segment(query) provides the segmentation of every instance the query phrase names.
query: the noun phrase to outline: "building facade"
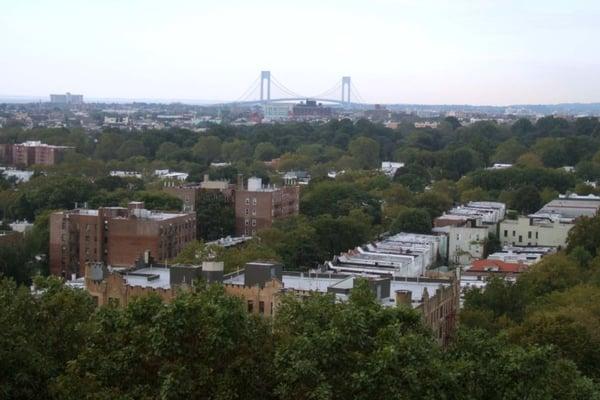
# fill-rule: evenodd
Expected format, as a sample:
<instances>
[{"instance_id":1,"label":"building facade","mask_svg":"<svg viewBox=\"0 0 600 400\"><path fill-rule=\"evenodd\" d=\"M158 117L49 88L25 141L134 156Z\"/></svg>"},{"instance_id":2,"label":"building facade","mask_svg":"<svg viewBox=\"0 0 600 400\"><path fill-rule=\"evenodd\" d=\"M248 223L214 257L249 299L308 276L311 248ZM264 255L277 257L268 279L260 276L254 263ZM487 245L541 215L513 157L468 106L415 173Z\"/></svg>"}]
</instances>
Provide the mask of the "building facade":
<instances>
[{"instance_id":1,"label":"building facade","mask_svg":"<svg viewBox=\"0 0 600 400\"><path fill-rule=\"evenodd\" d=\"M15 166L48 165L54 165L63 160L66 151L73 149L72 147L64 146L56 146L45 144L39 141L29 141L19 144L8 144L0 145L0 161L6 164Z\"/></svg>"},{"instance_id":2,"label":"building facade","mask_svg":"<svg viewBox=\"0 0 600 400\"><path fill-rule=\"evenodd\" d=\"M196 216L191 213L176 213L154 212L146 210L142 202L131 202L127 208L119 207L101 208L97 210L78 209L53 213L50 218L50 272L55 275L70 276L74 274L82 276L86 262L103 262L108 265L130 267L143 252L150 251L160 261L172 259L190 242L196 239Z\"/></svg>"},{"instance_id":3,"label":"building facade","mask_svg":"<svg viewBox=\"0 0 600 400\"><path fill-rule=\"evenodd\" d=\"M537 217L533 215L528 217L522 216L515 220L511 220L507 219L500 223L499 228L499 239L503 245L528 246L550 246L563 248L566 244L568 233L574 225L571 219L564 220L560 218L544 217Z\"/></svg>"},{"instance_id":4,"label":"building facade","mask_svg":"<svg viewBox=\"0 0 600 400\"><path fill-rule=\"evenodd\" d=\"M172 182L166 183L163 189L166 193L178 198L182 201L182 211L187 212L193 212L197 211L201 198L204 194L209 196L212 194L216 196L223 195L224 200L233 207L235 195L235 186L224 180L218 180L214 181L210 180L208 175L204 175L204 179L201 183L179 184L175 184Z\"/></svg>"},{"instance_id":5,"label":"building facade","mask_svg":"<svg viewBox=\"0 0 600 400\"><path fill-rule=\"evenodd\" d=\"M236 235L241 236L254 236L259 230L271 227L274 220L298 214L299 210L299 185L278 187L263 185L260 178L253 177L248 179L248 185L245 189L242 182L238 182L238 188L236 189L235 202Z\"/></svg>"},{"instance_id":6,"label":"building facade","mask_svg":"<svg viewBox=\"0 0 600 400\"><path fill-rule=\"evenodd\" d=\"M64 94L50 94L50 101L52 104L71 105L78 105L83 104L83 95L73 94L68 92Z\"/></svg>"}]
</instances>

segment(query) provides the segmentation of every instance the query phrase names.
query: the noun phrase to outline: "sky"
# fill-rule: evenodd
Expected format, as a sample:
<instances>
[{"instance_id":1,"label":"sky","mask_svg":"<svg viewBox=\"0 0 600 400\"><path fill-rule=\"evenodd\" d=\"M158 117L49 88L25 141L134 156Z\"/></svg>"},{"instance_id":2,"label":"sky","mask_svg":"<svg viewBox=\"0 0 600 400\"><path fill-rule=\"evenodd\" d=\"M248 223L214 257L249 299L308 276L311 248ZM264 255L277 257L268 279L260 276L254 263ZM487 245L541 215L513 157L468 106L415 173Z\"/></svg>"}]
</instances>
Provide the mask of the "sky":
<instances>
[{"instance_id":1,"label":"sky","mask_svg":"<svg viewBox=\"0 0 600 400\"><path fill-rule=\"evenodd\" d=\"M344 75L351 76L355 92L368 103L461 104L494 105L576 102L600 102L600 1L594 0L278 0L0 0L0 96L40 96L46 99L49 93L81 93L88 99L99 98L226 101L239 99L259 76L261 70L270 70L275 78L296 93L312 96L336 85Z\"/></svg>"}]
</instances>

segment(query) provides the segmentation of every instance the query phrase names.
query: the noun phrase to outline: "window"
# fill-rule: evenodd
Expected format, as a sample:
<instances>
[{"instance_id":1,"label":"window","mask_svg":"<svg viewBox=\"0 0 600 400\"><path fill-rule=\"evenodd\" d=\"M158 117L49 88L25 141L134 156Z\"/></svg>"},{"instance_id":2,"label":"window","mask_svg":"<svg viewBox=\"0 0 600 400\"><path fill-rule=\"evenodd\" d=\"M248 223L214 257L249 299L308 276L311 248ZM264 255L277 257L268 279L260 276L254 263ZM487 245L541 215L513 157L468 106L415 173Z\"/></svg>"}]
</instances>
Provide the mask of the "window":
<instances>
[{"instance_id":1,"label":"window","mask_svg":"<svg viewBox=\"0 0 600 400\"><path fill-rule=\"evenodd\" d=\"M513 229L512 234L512 236L515 237L516 235L516 233Z\"/></svg>"},{"instance_id":2,"label":"window","mask_svg":"<svg viewBox=\"0 0 600 400\"><path fill-rule=\"evenodd\" d=\"M255 216L256 216L256 209L253 209L252 211L252 215Z\"/></svg>"},{"instance_id":3,"label":"window","mask_svg":"<svg viewBox=\"0 0 600 400\"><path fill-rule=\"evenodd\" d=\"M245 205L249 205L250 203L250 199L247 197L245 200Z\"/></svg>"},{"instance_id":4,"label":"window","mask_svg":"<svg viewBox=\"0 0 600 400\"><path fill-rule=\"evenodd\" d=\"M528 233L528 238L531 239L532 237L532 233L530 230Z\"/></svg>"},{"instance_id":5,"label":"window","mask_svg":"<svg viewBox=\"0 0 600 400\"><path fill-rule=\"evenodd\" d=\"M507 237L508 235L508 231L506 230L504 230L504 237Z\"/></svg>"},{"instance_id":6,"label":"window","mask_svg":"<svg viewBox=\"0 0 600 400\"><path fill-rule=\"evenodd\" d=\"M259 312L260 314L264 314L265 306L264 301L259 301Z\"/></svg>"},{"instance_id":7,"label":"window","mask_svg":"<svg viewBox=\"0 0 600 400\"><path fill-rule=\"evenodd\" d=\"M249 224L249 219L246 218L245 221L245 225L248 226Z\"/></svg>"},{"instance_id":8,"label":"window","mask_svg":"<svg viewBox=\"0 0 600 400\"><path fill-rule=\"evenodd\" d=\"M256 219L252 219L252 226L255 227L256 225Z\"/></svg>"},{"instance_id":9,"label":"window","mask_svg":"<svg viewBox=\"0 0 600 400\"><path fill-rule=\"evenodd\" d=\"M538 239L538 232L535 232L535 238Z\"/></svg>"},{"instance_id":10,"label":"window","mask_svg":"<svg viewBox=\"0 0 600 400\"><path fill-rule=\"evenodd\" d=\"M253 205L257 205L257 198L253 198L252 201Z\"/></svg>"},{"instance_id":11,"label":"window","mask_svg":"<svg viewBox=\"0 0 600 400\"><path fill-rule=\"evenodd\" d=\"M249 210L247 207L245 210L245 215L249 215Z\"/></svg>"},{"instance_id":12,"label":"window","mask_svg":"<svg viewBox=\"0 0 600 400\"><path fill-rule=\"evenodd\" d=\"M256 230L254 229L253 228L252 233L253 236L256 235Z\"/></svg>"},{"instance_id":13,"label":"window","mask_svg":"<svg viewBox=\"0 0 600 400\"><path fill-rule=\"evenodd\" d=\"M247 311L250 313L254 312L253 311L253 302L252 300L248 300L247 303Z\"/></svg>"},{"instance_id":14,"label":"window","mask_svg":"<svg viewBox=\"0 0 600 400\"><path fill-rule=\"evenodd\" d=\"M523 242L522 241L522 235L519 235L519 243Z\"/></svg>"}]
</instances>

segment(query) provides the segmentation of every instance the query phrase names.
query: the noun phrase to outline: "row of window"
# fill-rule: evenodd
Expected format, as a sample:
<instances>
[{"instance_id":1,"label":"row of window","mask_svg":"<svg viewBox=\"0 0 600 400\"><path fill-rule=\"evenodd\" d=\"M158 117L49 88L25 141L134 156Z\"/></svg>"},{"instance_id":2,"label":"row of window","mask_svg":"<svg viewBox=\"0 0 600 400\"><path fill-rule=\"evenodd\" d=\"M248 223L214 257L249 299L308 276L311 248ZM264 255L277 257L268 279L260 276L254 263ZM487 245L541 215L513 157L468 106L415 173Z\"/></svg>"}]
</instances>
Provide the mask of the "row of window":
<instances>
[{"instance_id":1,"label":"row of window","mask_svg":"<svg viewBox=\"0 0 600 400\"><path fill-rule=\"evenodd\" d=\"M528 239L531 239L532 237L532 232L530 231L529 230L527 235ZM508 230L504 230L504 236L505 238L508 237ZM522 235L517 236L519 237L518 241L522 243L523 239ZM538 239L539 237L537 230L535 233L535 239ZM512 237L515 237L516 235L516 231L513 230L512 233Z\"/></svg>"}]
</instances>

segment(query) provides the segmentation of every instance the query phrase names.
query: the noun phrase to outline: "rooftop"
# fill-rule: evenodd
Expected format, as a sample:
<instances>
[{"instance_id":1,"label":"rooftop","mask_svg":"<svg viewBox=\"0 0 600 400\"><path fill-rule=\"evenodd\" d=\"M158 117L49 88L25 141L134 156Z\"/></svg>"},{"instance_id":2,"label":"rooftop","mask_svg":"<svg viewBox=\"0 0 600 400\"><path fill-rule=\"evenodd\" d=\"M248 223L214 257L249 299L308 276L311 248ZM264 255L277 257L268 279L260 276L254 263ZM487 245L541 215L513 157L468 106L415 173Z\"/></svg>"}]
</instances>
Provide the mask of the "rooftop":
<instances>
[{"instance_id":1,"label":"rooftop","mask_svg":"<svg viewBox=\"0 0 600 400\"><path fill-rule=\"evenodd\" d=\"M123 276L127 284L131 286L136 286L167 289L171 288L170 281L170 269L163 267L147 267L134 270L130 272L125 272Z\"/></svg>"}]
</instances>

